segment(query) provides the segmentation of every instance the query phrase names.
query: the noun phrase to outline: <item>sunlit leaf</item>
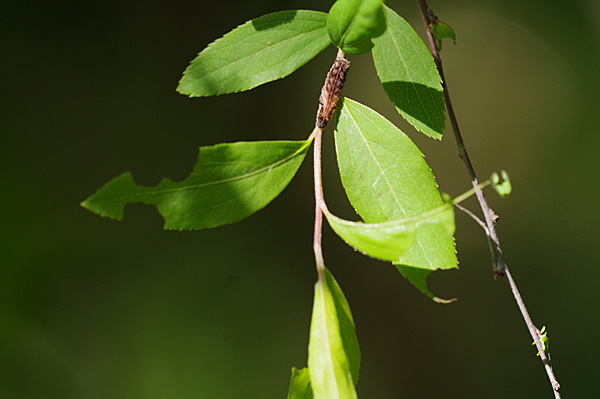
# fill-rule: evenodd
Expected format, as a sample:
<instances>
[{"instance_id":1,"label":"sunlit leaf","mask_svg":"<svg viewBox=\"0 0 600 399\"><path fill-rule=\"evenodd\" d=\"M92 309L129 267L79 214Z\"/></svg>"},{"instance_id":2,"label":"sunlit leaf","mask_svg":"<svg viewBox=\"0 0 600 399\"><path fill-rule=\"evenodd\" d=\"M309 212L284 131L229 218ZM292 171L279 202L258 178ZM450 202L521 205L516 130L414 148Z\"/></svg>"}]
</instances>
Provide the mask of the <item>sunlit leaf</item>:
<instances>
[{"instance_id":1,"label":"sunlit leaf","mask_svg":"<svg viewBox=\"0 0 600 399\"><path fill-rule=\"evenodd\" d=\"M319 279L315 286L315 297L311 324L309 345L308 366L313 394L315 399L356 399L357 397L354 385L351 361L356 355L346 353L346 346L343 341L346 337L342 330L346 329L341 323L345 311L340 311L336 302L336 295L332 292L340 288L331 287L332 276L328 276L324 279Z\"/></svg>"},{"instance_id":2,"label":"sunlit leaf","mask_svg":"<svg viewBox=\"0 0 600 399\"><path fill-rule=\"evenodd\" d=\"M197 164L189 177L181 182L174 182L164 178L157 187L145 187L136 185L130 172L125 173L111 180L97 192L81 203L83 207L102 216L121 220L127 203L142 203L155 205L165 220L165 228L183 230L209 228L238 221L261 209L276 197L289 183L303 160L310 143L305 141L274 141L270 142L242 142L201 147Z\"/></svg>"},{"instance_id":3,"label":"sunlit leaf","mask_svg":"<svg viewBox=\"0 0 600 399\"><path fill-rule=\"evenodd\" d=\"M343 51L350 54L360 54L370 51L373 47L372 38L379 36L384 33L386 26L382 0L337 0L332 7L328 15L327 24L330 37L334 45L335 45Z\"/></svg>"},{"instance_id":4,"label":"sunlit leaf","mask_svg":"<svg viewBox=\"0 0 600 399\"><path fill-rule=\"evenodd\" d=\"M299 68L327 47L330 41L327 31L327 14L315 11L299 10L272 13L249 21L233 30L211 44L198 55L184 73L177 89L180 93L193 97L217 95L248 90L265 83L287 76Z\"/></svg>"},{"instance_id":5,"label":"sunlit leaf","mask_svg":"<svg viewBox=\"0 0 600 399\"><path fill-rule=\"evenodd\" d=\"M290 383L290 388L288 396L288 399L313 399L312 389L310 383L310 377L308 368L298 369L293 367L292 371L292 375Z\"/></svg>"},{"instance_id":6,"label":"sunlit leaf","mask_svg":"<svg viewBox=\"0 0 600 399\"><path fill-rule=\"evenodd\" d=\"M414 245L418 229L425 224L440 224L445 228L448 234L453 234L455 229L453 208L451 204L444 204L429 212L413 217L382 223L366 224L362 222L354 222L341 219L327 211L325 214L334 231L351 246L369 256L392 262L399 262L403 254Z\"/></svg>"},{"instance_id":7,"label":"sunlit leaf","mask_svg":"<svg viewBox=\"0 0 600 399\"><path fill-rule=\"evenodd\" d=\"M546 353L547 354L549 339L547 335L546 327L544 325L541 330L538 331L539 340L542 347L542 352ZM536 346L536 344L535 340L532 344L532 345ZM540 352L538 352L537 354L538 358L540 356Z\"/></svg>"},{"instance_id":8,"label":"sunlit leaf","mask_svg":"<svg viewBox=\"0 0 600 399\"><path fill-rule=\"evenodd\" d=\"M335 138L338 161L342 182L350 201L365 223L374 224L384 223L408 218L427 213L442 205L443 201L438 191L434 177L422 154L407 136L386 119L369 108L347 98L343 98L338 106L338 114L335 131ZM457 264L453 238L442 224L423 223L416 231L413 244L401 254L399 264L412 267L430 270L456 268ZM409 280L411 275L403 273Z\"/></svg>"},{"instance_id":9,"label":"sunlit leaf","mask_svg":"<svg viewBox=\"0 0 600 399\"><path fill-rule=\"evenodd\" d=\"M497 192L501 197L505 197L509 195L512 191L512 186L507 173L503 170L501 172L503 180L501 183L500 179L497 173L492 173L491 180L492 186Z\"/></svg>"},{"instance_id":10,"label":"sunlit leaf","mask_svg":"<svg viewBox=\"0 0 600 399\"><path fill-rule=\"evenodd\" d=\"M338 283L329 271L325 268L325 275L329 289L334 300L337 315L340 327L340 332L345 352L348 358L351 373L354 384L357 385L359 372L361 356L355 329L355 326L349 305Z\"/></svg>"},{"instance_id":11,"label":"sunlit leaf","mask_svg":"<svg viewBox=\"0 0 600 399\"><path fill-rule=\"evenodd\" d=\"M445 126L444 101L441 79L429 50L409 24L390 8L384 6L386 14L387 28L383 35L374 39L373 57L378 75L388 96L400 114L416 129L429 136L437 139L441 138Z\"/></svg>"}]
</instances>

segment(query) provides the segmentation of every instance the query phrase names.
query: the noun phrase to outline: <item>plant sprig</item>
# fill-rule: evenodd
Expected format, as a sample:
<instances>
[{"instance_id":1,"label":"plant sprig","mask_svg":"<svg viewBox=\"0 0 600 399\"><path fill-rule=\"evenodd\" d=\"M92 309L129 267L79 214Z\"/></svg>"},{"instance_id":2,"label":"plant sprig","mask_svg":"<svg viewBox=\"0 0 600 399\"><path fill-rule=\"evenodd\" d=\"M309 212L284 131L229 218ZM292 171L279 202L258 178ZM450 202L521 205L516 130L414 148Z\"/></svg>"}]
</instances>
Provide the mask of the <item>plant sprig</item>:
<instances>
[{"instance_id":1,"label":"plant sprig","mask_svg":"<svg viewBox=\"0 0 600 399\"><path fill-rule=\"evenodd\" d=\"M185 71L176 90L193 98L246 91L289 75L333 43L338 52L321 92L314 129L306 140L225 143L200 148L198 161L188 178L179 183L164 178L156 188L137 185L129 171L116 177L83 202L82 206L102 216L122 220L126 204L140 202L154 205L165 220L165 229L204 229L240 221L266 206L287 186L301 165L310 145L314 142L313 155L315 203L314 239L313 244L317 272L306 369L293 368L288 399L355 399L361 357L350 308L339 285L325 266L321 240L324 215L332 228L344 241L366 255L391 263L416 287L436 302L447 303L452 301L438 298L427 289L426 279L433 270L457 268L457 260L453 235L455 228L453 207L468 196L475 194L485 206L486 228L492 245L497 276L505 273L512 285L481 189L490 183L502 196L511 192L508 176L502 171L503 183L496 174L482 185L478 183L463 144L459 145L459 151L473 177L473 189L454 199L440 195L434 177L421 152L405 134L375 111L356 101L341 96L350 65L346 55L372 51L377 73L385 91L397 110L415 129L432 138L441 139L445 123L445 105L448 110L457 140L460 136L447 91L435 43L446 37L456 38L438 19L426 22L434 57L408 23L380 0L337 0L328 13L306 10L290 10L265 15L242 24L202 50ZM334 133L339 171L346 195L363 221L347 221L336 216L327 209L322 183L321 156L322 134L335 112Z\"/></svg>"}]
</instances>

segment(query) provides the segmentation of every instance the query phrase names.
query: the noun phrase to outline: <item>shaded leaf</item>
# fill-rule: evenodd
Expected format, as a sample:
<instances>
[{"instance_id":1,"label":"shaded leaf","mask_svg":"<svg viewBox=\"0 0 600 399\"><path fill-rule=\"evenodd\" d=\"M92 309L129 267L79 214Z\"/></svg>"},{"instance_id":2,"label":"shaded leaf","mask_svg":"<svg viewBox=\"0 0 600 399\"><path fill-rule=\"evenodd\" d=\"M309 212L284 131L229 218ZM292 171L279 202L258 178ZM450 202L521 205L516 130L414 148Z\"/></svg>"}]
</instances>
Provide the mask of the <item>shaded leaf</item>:
<instances>
[{"instance_id":1,"label":"shaded leaf","mask_svg":"<svg viewBox=\"0 0 600 399\"><path fill-rule=\"evenodd\" d=\"M142 203L155 205L165 220L165 228L183 230L208 228L238 221L261 209L276 197L290 182L300 165L310 144L308 141L268 141L264 142L242 142L201 147L198 161L189 177L181 182L174 182L164 178L157 187L145 187L136 185L130 172L125 173L110 181L97 192L81 203L83 207L102 216L122 220L125 205L129 203Z\"/></svg>"},{"instance_id":2,"label":"shaded leaf","mask_svg":"<svg viewBox=\"0 0 600 399\"><path fill-rule=\"evenodd\" d=\"M370 51L373 47L372 38L379 36L385 31L386 26L383 8L383 2L380 0L337 0L332 7L328 15L327 24L329 35L333 44L348 54L360 54Z\"/></svg>"},{"instance_id":3,"label":"shaded leaf","mask_svg":"<svg viewBox=\"0 0 600 399\"><path fill-rule=\"evenodd\" d=\"M438 51L441 51L442 47L442 39L447 38L451 38L455 43L456 39L456 35L453 29L448 25L438 20L430 24L430 28L433 35L437 42Z\"/></svg>"},{"instance_id":4,"label":"shaded leaf","mask_svg":"<svg viewBox=\"0 0 600 399\"><path fill-rule=\"evenodd\" d=\"M399 272L413 284L419 290L437 303L446 304L453 302L457 300L456 298L448 299L443 299L436 296L428 290L426 278L433 272L431 270L421 269L413 267L404 266L399 264L395 265Z\"/></svg>"},{"instance_id":5,"label":"shaded leaf","mask_svg":"<svg viewBox=\"0 0 600 399\"><path fill-rule=\"evenodd\" d=\"M341 326L340 319L345 311L339 312L335 297L338 295L331 292L340 288L330 287L332 277L328 276L324 279L319 279L315 286L315 297L311 324L309 346L308 365L313 393L315 399L357 399L353 381L352 366L343 341L344 335L341 330L346 328Z\"/></svg>"},{"instance_id":6,"label":"shaded leaf","mask_svg":"<svg viewBox=\"0 0 600 399\"><path fill-rule=\"evenodd\" d=\"M384 34L374 40L373 57L379 78L388 96L400 114L419 131L433 138L441 139L445 124L445 110L443 92L440 77L432 57L425 45L409 24L390 8L384 6L386 14L387 28Z\"/></svg>"},{"instance_id":7,"label":"shaded leaf","mask_svg":"<svg viewBox=\"0 0 600 399\"><path fill-rule=\"evenodd\" d=\"M438 191L434 177L419 150L406 135L379 114L365 106L347 98L343 98L338 106L338 114L335 131L336 149L341 178L350 202L365 222L371 224L383 223L412 217L426 213L442 205L443 201ZM398 263L407 266L430 270L456 268L457 264L453 238L442 224L424 223L417 229L413 244L401 255Z\"/></svg>"},{"instance_id":8,"label":"shaded leaf","mask_svg":"<svg viewBox=\"0 0 600 399\"><path fill-rule=\"evenodd\" d=\"M293 367L292 372L292 376L290 382L290 388L288 396L288 399L313 399L312 389L310 383L310 377L308 368L298 369Z\"/></svg>"},{"instance_id":9,"label":"shaded leaf","mask_svg":"<svg viewBox=\"0 0 600 399\"><path fill-rule=\"evenodd\" d=\"M408 280L419 290L430 298L435 298L434 294L429 291L426 280L432 272L432 270L423 269L401 265L402 264L395 264L396 267L401 274Z\"/></svg>"},{"instance_id":10,"label":"shaded leaf","mask_svg":"<svg viewBox=\"0 0 600 399\"><path fill-rule=\"evenodd\" d=\"M272 13L249 21L233 30L211 44L200 53L186 70L177 88L178 92L194 97L224 94L248 90L265 83L285 77L299 68L327 47L330 41L327 31L327 14L321 12L304 10L294 10Z\"/></svg>"}]
</instances>

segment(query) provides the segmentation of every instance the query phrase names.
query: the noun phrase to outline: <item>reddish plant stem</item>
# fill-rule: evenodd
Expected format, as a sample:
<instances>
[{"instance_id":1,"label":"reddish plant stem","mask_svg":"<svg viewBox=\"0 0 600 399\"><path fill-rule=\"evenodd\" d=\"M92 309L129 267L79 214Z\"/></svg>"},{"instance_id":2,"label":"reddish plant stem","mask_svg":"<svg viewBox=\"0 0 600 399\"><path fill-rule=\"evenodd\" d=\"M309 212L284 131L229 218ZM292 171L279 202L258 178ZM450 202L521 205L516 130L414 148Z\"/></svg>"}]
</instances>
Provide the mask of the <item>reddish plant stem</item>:
<instances>
[{"instance_id":1,"label":"reddish plant stem","mask_svg":"<svg viewBox=\"0 0 600 399\"><path fill-rule=\"evenodd\" d=\"M322 229L323 215L322 204L323 195L321 171L321 155L322 129L316 127L313 133L314 135L313 159L314 171L315 206L315 218L314 233L313 248L315 255L316 264L318 276L321 281L324 277L324 260L322 252Z\"/></svg>"},{"instance_id":2,"label":"reddish plant stem","mask_svg":"<svg viewBox=\"0 0 600 399\"><path fill-rule=\"evenodd\" d=\"M314 139L313 159L314 169L315 209L315 219L313 248L315 255L316 264L319 280L324 279L324 260L322 252L322 234L323 212L326 207L324 200L322 184L321 159L322 132L329 122L337 106L345 80L350 63L344 57L345 53L339 49L336 58L336 59L326 78L319 101L320 105L317 114L315 129L313 131L309 139Z\"/></svg>"},{"instance_id":3,"label":"reddish plant stem","mask_svg":"<svg viewBox=\"0 0 600 399\"><path fill-rule=\"evenodd\" d=\"M536 345L552 386L555 398L560 398L560 386L548 361L539 337L539 331L532 322L526 307L504 260L498 237L495 230L494 215L487 202L483 193L480 189L476 189L477 198L485 218L489 246L491 251L494 270L494 278L506 276L509 282L511 290L521 312L528 329ZM441 77L446 107L452 126L458 149L458 155L462 159L469 174L473 187L477 187L479 183L473 167L469 158L457 121L449 94L436 41L431 30L430 25L437 22L437 18L429 8L425 0L418 0L432 54Z\"/></svg>"}]
</instances>

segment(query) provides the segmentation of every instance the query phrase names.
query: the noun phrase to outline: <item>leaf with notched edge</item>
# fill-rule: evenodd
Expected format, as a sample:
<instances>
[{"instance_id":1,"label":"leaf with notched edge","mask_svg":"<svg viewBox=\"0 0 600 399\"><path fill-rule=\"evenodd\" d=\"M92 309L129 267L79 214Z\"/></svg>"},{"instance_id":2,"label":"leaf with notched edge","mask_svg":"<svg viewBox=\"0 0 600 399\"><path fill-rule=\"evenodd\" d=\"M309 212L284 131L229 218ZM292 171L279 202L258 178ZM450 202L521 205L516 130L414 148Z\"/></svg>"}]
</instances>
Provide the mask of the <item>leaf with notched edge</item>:
<instances>
[{"instance_id":1,"label":"leaf with notched edge","mask_svg":"<svg viewBox=\"0 0 600 399\"><path fill-rule=\"evenodd\" d=\"M125 204L138 202L155 205L165 220L165 229L190 230L208 228L239 221L261 209L274 199L284 189L294 176L306 154L311 141L267 141L265 142L242 142L218 145L200 148L198 161L189 177L181 182L174 182L164 178L157 187L144 187L135 184L131 173L127 172L106 183L100 190L81 203L83 207L100 215L119 220L123 217Z\"/></svg>"}]
</instances>

